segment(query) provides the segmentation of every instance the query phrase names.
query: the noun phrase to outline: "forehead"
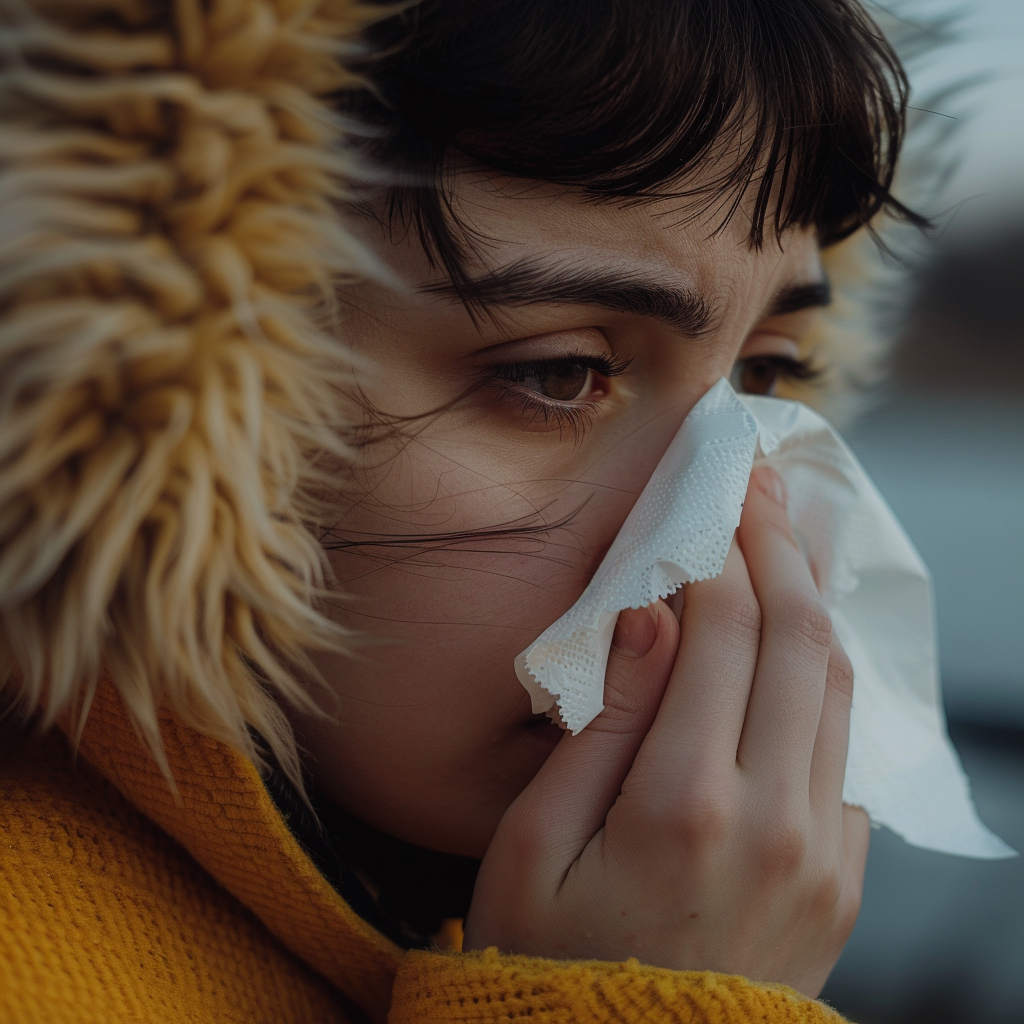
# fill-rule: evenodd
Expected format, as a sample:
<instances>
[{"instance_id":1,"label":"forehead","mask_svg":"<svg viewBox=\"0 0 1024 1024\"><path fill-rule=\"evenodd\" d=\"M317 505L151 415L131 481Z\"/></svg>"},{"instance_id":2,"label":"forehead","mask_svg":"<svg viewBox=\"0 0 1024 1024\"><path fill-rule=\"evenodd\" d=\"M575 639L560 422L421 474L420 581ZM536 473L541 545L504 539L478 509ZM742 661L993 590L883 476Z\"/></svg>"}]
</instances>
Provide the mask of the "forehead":
<instances>
[{"instance_id":1,"label":"forehead","mask_svg":"<svg viewBox=\"0 0 1024 1024\"><path fill-rule=\"evenodd\" d=\"M750 278L769 280L783 274L811 280L820 275L820 251L813 230L790 229L780 240L770 232L762 248L754 249L749 245L750 213L743 203L730 218L701 198L648 200L596 201L567 188L543 182L511 179L478 167L460 169L449 182L450 207L457 224L456 231L468 250L467 269L471 277L539 256L553 263L598 267L706 293L725 291ZM431 268L412 231L397 240L396 267L413 283L439 280L439 271Z\"/></svg>"}]
</instances>

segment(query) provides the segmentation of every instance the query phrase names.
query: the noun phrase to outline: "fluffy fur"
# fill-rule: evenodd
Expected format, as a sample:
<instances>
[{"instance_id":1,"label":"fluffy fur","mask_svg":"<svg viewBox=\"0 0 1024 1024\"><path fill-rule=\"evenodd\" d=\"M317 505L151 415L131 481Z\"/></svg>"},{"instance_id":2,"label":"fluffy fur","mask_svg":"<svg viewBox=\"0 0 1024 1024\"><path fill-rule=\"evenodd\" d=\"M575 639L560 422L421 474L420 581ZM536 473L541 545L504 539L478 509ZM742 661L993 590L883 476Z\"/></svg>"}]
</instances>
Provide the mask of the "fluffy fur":
<instances>
[{"instance_id":1,"label":"fluffy fur","mask_svg":"<svg viewBox=\"0 0 1024 1024\"><path fill-rule=\"evenodd\" d=\"M147 742L159 755L158 709L169 707L188 723L255 755L249 727L257 729L289 772L298 775L294 744L277 699L309 704L307 650L346 643L339 630L315 609L326 566L316 536L324 457L345 458L342 429L355 415L341 397L346 351L328 328L334 288L368 264L338 220L348 162L338 146L343 128L321 97L350 82L339 59L363 17L345 0L3 0L0 142L0 658L6 704L42 715L43 726L70 712L83 721L100 673L107 671Z\"/></svg>"},{"instance_id":2,"label":"fluffy fur","mask_svg":"<svg viewBox=\"0 0 1024 1024\"><path fill-rule=\"evenodd\" d=\"M885 266L879 248L867 229L862 229L844 241L823 251L822 263L833 287L833 301L830 306L817 312L804 336L799 339L802 358L806 356L821 373L810 380L779 383L778 396L804 402L823 413L840 428L850 425L865 408L884 376L890 347L877 325L877 307L893 285L894 278L904 276L893 265Z\"/></svg>"},{"instance_id":3,"label":"fluffy fur","mask_svg":"<svg viewBox=\"0 0 1024 1024\"><path fill-rule=\"evenodd\" d=\"M160 759L160 710L255 757L252 729L264 737L287 772L298 778L296 749L281 703L311 704L309 649L346 649L347 637L316 609L327 567L317 536L328 461L347 458L342 439L359 414L341 397L349 366L331 314L334 289L345 279L368 272L369 260L346 234L338 215L350 166L339 144L344 130L322 97L350 82L341 61L364 16L347 0L0 0L3 64L0 93L0 702L47 725L63 715L83 724L99 677L108 674L145 740ZM872 349L833 325L807 340L832 367L831 393L864 368ZM828 258L847 261L864 239L848 242Z\"/></svg>"}]
</instances>

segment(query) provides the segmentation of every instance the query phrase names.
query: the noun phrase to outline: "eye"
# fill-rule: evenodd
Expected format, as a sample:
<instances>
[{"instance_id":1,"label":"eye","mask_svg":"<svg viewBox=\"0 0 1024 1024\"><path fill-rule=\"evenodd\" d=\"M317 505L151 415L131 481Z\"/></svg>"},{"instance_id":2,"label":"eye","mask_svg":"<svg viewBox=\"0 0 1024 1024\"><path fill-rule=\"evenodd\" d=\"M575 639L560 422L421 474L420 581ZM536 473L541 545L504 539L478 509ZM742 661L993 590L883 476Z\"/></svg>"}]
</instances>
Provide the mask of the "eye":
<instances>
[{"instance_id":1,"label":"eye","mask_svg":"<svg viewBox=\"0 0 1024 1024\"><path fill-rule=\"evenodd\" d=\"M590 387L594 373L591 368L580 363L563 362L545 364L533 371L524 375L520 383L525 387L549 399L567 402L581 397Z\"/></svg>"},{"instance_id":2,"label":"eye","mask_svg":"<svg viewBox=\"0 0 1024 1024\"><path fill-rule=\"evenodd\" d=\"M563 357L495 366L489 371L493 383L498 386L501 399L517 410L526 429L534 431L557 430L560 438L568 431L578 446L600 408L610 388L609 378L624 372L629 365L629 360L617 361L602 355L568 355Z\"/></svg>"},{"instance_id":3,"label":"eye","mask_svg":"<svg viewBox=\"0 0 1024 1024\"><path fill-rule=\"evenodd\" d=\"M730 382L736 390L746 394L768 396L773 395L779 382L783 381L806 380L814 379L820 372L813 367L809 361L782 355L767 354L738 359L730 375Z\"/></svg>"},{"instance_id":4,"label":"eye","mask_svg":"<svg viewBox=\"0 0 1024 1024\"><path fill-rule=\"evenodd\" d=\"M513 364L495 367L493 372L500 382L512 385L521 393L527 393L539 399L555 403L569 403L593 398L600 389L600 379L614 376L624 371L628 363L614 361L603 356L574 356L562 358Z\"/></svg>"}]
</instances>

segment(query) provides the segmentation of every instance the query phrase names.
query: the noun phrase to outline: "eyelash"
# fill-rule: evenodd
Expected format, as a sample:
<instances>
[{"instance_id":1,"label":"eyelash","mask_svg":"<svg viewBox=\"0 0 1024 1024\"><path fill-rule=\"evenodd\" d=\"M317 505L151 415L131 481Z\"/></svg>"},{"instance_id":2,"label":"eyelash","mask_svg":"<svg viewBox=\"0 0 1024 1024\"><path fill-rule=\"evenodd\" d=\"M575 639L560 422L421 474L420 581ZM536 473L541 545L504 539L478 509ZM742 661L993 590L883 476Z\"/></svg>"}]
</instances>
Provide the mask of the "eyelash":
<instances>
[{"instance_id":1,"label":"eyelash","mask_svg":"<svg viewBox=\"0 0 1024 1024\"><path fill-rule=\"evenodd\" d=\"M603 377L610 378L624 373L632 360L617 360L605 356L579 355L496 366L492 370L492 383L501 389L502 397L517 404L524 414L531 414L531 422L542 417L545 428L549 428L554 420L560 432L567 429L572 431L575 446L579 444L591 424L599 403L584 401L573 404L544 398L533 391L518 386L529 377L542 374L544 370L554 367L585 367Z\"/></svg>"},{"instance_id":2,"label":"eyelash","mask_svg":"<svg viewBox=\"0 0 1024 1024\"><path fill-rule=\"evenodd\" d=\"M809 358L800 359L794 357L778 355L762 355L736 361L742 363L755 360L762 360L775 366L783 377L792 380L810 380L820 376L821 370L817 368Z\"/></svg>"},{"instance_id":3,"label":"eyelash","mask_svg":"<svg viewBox=\"0 0 1024 1024\"><path fill-rule=\"evenodd\" d=\"M502 398L516 403L524 414L530 414L532 423L540 416L548 429L554 420L560 432L566 429L572 430L575 446L579 444L596 415L599 403L585 401L573 404L544 398L534 392L518 386L528 377L538 375L554 366L583 366L606 378L620 375L628 369L632 360L616 360L602 356L583 355L501 365L492 368L491 382L501 389ZM759 362L768 364L776 370L780 379L788 381L808 381L819 377L821 371L813 365L812 360L779 355L763 355L737 360L734 370L748 363Z\"/></svg>"},{"instance_id":4,"label":"eyelash","mask_svg":"<svg viewBox=\"0 0 1024 1024\"><path fill-rule=\"evenodd\" d=\"M772 394L777 382L811 381L820 377L822 371L808 358L801 359L784 355L763 354L737 360L730 374L730 379L737 391L743 393L758 394L762 392L747 391L739 386L744 368L760 365L771 369L775 374L767 394Z\"/></svg>"}]
</instances>

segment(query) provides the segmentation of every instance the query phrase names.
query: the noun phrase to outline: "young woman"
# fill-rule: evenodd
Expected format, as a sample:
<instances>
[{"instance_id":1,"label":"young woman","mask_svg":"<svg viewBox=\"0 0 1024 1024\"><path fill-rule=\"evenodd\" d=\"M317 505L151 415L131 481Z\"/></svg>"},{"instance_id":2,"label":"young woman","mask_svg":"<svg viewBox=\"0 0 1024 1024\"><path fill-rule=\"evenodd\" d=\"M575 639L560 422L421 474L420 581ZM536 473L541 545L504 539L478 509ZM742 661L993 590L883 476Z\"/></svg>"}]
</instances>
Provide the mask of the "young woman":
<instances>
[{"instance_id":1,"label":"young woman","mask_svg":"<svg viewBox=\"0 0 1024 1024\"><path fill-rule=\"evenodd\" d=\"M825 272L881 212L913 218L889 193L902 134L905 82L894 54L854 0L565 2L430 0L398 13L334 2L91 0L72 9L42 3L11 9L4 90L4 323L0 343L0 597L8 731L3 769L3 1021L624 1020L827 1021L838 1015L815 1000L855 921L868 839L866 815L841 803L852 679L789 527L779 478L756 472L723 576L688 588L681 620L664 603L621 614L606 679L605 713L575 738L532 714L512 659L577 599L686 413L723 374L744 390L825 400L862 361L847 339L817 322L833 288Z\"/></svg>"}]
</instances>

